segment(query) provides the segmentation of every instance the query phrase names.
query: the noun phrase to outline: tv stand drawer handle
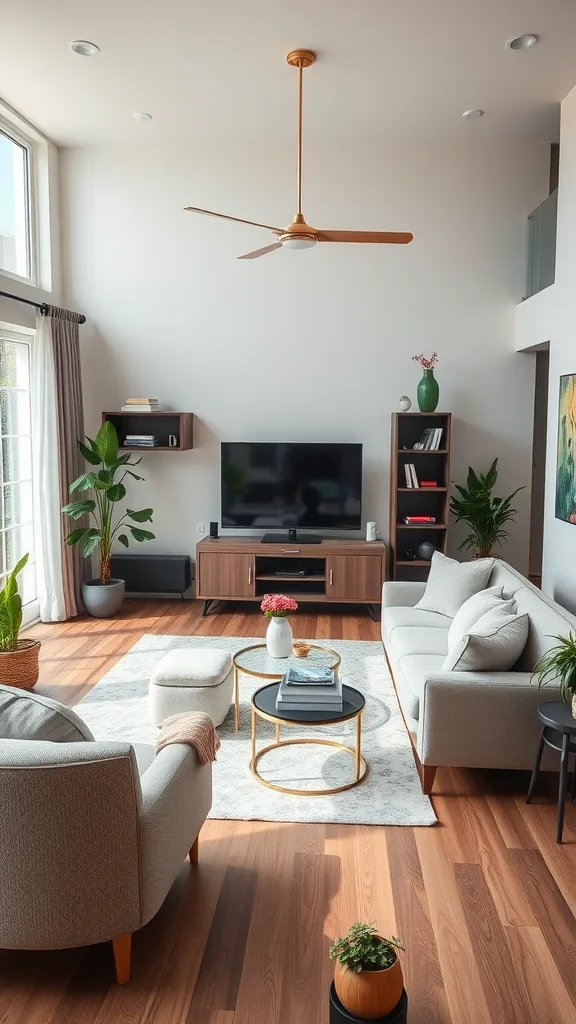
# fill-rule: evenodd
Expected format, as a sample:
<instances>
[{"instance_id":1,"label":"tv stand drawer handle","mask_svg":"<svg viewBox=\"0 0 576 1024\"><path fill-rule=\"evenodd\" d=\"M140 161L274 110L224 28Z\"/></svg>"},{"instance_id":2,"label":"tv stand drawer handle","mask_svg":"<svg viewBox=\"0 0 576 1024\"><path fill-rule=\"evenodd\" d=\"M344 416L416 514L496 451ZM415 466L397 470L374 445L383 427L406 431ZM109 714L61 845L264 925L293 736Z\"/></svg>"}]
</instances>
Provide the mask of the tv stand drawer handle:
<instances>
[{"instance_id":1,"label":"tv stand drawer handle","mask_svg":"<svg viewBox=\"0 0 576 1024\"><path fill-rule=\"evenodd\" d=\"M248 569L248 585L250 586L252 583L252 569L251 565Z\"/></svg>"},{"instance_id":2,"label":"tv stand drawer handle","mask_svg":"<svg viewBox=\"0 0 576 1024\"><path fill-rule=\"evenodd\" d=\"M296 554L300 553L300 549L281 549L281 553L292 554Z\"/></svg>"},{"instance_id":3,"label":"tv stand drawer handle","mask_svg":"<svg viewBox=\"0 0 576 1024\"><path fill-rule=\"evenodd\" d=\"M329 586L332 587L333 585L333 569L330 569L329 574Z\"/></svg>"}]
</instances>

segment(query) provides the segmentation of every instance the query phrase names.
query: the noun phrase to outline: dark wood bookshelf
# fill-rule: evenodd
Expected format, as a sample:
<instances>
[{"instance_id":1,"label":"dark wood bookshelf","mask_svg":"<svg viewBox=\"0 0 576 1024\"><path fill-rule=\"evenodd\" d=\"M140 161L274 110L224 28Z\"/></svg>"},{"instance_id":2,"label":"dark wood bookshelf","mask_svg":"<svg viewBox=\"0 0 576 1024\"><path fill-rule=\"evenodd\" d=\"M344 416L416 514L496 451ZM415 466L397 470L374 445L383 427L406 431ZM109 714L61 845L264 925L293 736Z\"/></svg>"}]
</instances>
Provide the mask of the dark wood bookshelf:
<instances>
[{"instance_id":1,"label":"dark wood bookshelf","mask_svg":"<svg viewBox=\"0 0 576 1024\"><path fill-rule=\"evenodd\" d=\"M105 411L102 414L102 422L111 421L116 429L121 451L148 452L177 452L193 449L193 414L184 412L160 411L147 412ZM125 439L128 434L156 434L166 443L153 447L125 446ZM175 435L178 444L171 446L168 442L169 435Z\"/></svg>"},{"instance_id":2,"label":"dark wood bookshelf","mask_svg":"<svg viewBox=\"0 0 576 1024\"><path fill-rule=\"evenodd\" d=\"M447 546L450 479L451 414L439 412L431 413L410 412L393 414L392 423L389 542L390 560L390 579L426 580L431 561L417 557L417 548L422 541L432 541L437 549L445 553ZM444 431L441 441L442 447L438 449L415 449L413 444L418 443L425 429L441 427ZM434 487L406 487L404 466L408 463L414 464L417 477L437 481ZM436 523L422 524L407 524L402 521L404 516L425 515L436 517Z\"/></svg>"}]
</instances>

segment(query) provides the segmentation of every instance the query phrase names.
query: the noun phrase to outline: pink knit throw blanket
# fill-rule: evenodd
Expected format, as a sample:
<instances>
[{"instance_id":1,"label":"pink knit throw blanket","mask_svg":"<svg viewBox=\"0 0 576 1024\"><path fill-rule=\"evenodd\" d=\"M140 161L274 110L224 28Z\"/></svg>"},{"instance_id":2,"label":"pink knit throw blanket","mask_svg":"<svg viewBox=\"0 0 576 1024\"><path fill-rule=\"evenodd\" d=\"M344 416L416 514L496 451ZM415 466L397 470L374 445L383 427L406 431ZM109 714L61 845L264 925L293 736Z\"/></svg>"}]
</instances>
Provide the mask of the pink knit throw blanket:
<instances>
[{"instance_id":1,"label":"pink knit throw blanket","mask_svg":"<svg viewBox=\"0 0 576 1024\"><path fill-rule=\"evenodd\" d=\"M188 744L196 750L199 764L205 765L216 760L216 752L220 746L220 741L210 717L202 712L190 712L171 716L164 720L155 745L156 753L169 744Z\"/></svg>"}]
</instances>

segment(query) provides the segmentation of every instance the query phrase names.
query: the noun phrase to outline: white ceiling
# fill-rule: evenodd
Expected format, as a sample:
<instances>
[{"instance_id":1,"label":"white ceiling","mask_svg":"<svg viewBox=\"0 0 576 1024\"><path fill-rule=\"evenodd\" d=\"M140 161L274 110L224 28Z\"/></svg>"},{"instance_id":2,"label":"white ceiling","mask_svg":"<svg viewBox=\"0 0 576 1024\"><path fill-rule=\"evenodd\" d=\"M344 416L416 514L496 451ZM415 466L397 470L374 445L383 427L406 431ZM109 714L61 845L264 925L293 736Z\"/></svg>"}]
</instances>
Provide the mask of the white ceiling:
<instances>
[{"instance_id":1,"label":"white ceiling","mask_svg":"<svg viewBox=\"0 0 576 1024\"><path fill-rule=\"evenodd\" d=\"M287 50L305 46L318 51L318 63L305 74L306 129L325 139L443 139L516 137L550 142L558 136L558 103L576 83L576 3L572 0L49 0L3 0L0 33L0 96L60 145L79 145L184 138L204 142L234 139L262 144L294 131L296 72L284 63ZM527 31L540 35L538 46L524 53L505 50L506 39ZM91 60L74 55L69 48L70 39L92 39L102 52ZM477 122L462 122L461 112L471 107L485 108L486 116ZM152 112L153 122L137 123L131 116L136 109Z\"/></svg>"}]
</instances>

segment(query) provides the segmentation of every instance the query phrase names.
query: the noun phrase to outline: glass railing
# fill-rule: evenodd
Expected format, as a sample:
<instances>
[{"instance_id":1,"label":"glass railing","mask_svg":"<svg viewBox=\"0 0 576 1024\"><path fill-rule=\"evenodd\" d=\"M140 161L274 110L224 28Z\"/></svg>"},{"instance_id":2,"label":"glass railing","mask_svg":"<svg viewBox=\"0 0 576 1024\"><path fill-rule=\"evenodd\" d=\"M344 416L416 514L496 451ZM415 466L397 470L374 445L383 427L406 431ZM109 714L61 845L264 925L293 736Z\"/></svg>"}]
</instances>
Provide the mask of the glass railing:
<instances>
[{"instance_id":1,"label":"glass railing","mask_svg":"<svg viewBox=\"0 0 576 1024\"><path fill-rule=\"evenodd\" d=\"M529 215L528 268L527 297L534 295L554 283L555 274L557 212L557 189Z\"/></svg>"}]
</instances>

